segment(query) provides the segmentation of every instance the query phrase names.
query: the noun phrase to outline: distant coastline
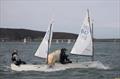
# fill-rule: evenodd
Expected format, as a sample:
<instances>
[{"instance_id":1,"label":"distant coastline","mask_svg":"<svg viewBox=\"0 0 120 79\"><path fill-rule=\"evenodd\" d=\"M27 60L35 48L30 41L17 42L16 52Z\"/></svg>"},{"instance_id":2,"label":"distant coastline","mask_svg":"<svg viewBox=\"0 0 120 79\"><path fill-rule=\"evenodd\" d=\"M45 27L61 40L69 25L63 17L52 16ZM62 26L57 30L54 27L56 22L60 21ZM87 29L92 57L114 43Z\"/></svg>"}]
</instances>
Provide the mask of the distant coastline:
<instances>
[{"instance_id":1,"label":"distant coastline","mask_svg":"<svg viewBox=\"0 0 120 79\"><path fill-rule=\"evenodd\" d=\"M0 28L0 42L5 41L23 41L25 38L30 41L35 41L36 42L42 40L43 36L44 38L45 32L41 31L30 30L26 29L18 29L4 28ZM55 39L59 39L62 40L62 39L66 40L67 39L76 40L76 39L78 35L78 34L69 33L61 32L55 32L54 31L53 36L54 41ZM120 39L112 39L114 38L108 39L99 39L95 38L94 41L97 42L120 42Z\"/></svg>"}]
</instances>

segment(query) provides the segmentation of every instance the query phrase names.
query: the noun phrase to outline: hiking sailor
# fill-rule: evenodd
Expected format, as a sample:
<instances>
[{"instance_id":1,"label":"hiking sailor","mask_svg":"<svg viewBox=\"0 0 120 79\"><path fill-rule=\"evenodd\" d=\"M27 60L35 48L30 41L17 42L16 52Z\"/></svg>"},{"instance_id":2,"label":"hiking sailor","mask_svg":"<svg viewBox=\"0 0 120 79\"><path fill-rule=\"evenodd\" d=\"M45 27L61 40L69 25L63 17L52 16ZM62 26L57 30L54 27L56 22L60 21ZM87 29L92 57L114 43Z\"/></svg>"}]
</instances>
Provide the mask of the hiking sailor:
<instances>
[{"instance_id":1,"label":"hiking sailor","mask_svg":"<svg viewBox=\"0 0 120 79\"><path fill-rule=\"evenodd\" d=\"M68 60L68 55L66 55L66 53L67 49L65 48L61 48L63 49L57 50L53 52L48 55L48 65L51 66L55 64L55 62L60 62L61 64L65 64L72 63L72 60L71 62L69 58Z\"/></svg>"},{"instance_id":2,"label":"hiking sailor","mask_svg":"<svg viewBox=\"0 0 120 79\"><path fill-rule=\"evenodd\" d=\"M14 64L18 66L22 64L26 64L26 62L25 61L21 61L21 60L18 55L18 51L15 49L14 49L12 54L12 58L11 59Z\"/></svg>"},{"instance_id":3,"label":"hiking sailor","mask_svg":"<svg viewBox=\"0 0 120 79\"><path fill-rule=\"evenodd\" d=\"M67 49L63 48L61 50L60 56L60 60L59 60L61 64L73 63L72 62L72 60L71 62L69 58L68 60L68 55L66 55L66 53Z\"/></svg>"}]
</instances>

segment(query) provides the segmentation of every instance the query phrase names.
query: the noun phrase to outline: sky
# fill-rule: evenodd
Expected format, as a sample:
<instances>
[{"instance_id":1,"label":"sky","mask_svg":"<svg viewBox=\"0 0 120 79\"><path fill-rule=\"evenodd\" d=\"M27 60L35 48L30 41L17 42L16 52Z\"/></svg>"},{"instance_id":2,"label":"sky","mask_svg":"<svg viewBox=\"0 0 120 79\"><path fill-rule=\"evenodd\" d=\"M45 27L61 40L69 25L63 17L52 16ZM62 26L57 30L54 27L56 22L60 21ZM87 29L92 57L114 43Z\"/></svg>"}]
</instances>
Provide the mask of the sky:
<instances>
[{"instance_id":1,"label":"sky","mask_svg":"<svg viewBox=\"0 0 120 79\"><path fill-rule=\"evenodd\" d=\"M35 30L42 31L46 31L47 28L49 24L51 18L55 19L54 20L54 22L53 31L58 32L62 32L79 33L81 25L82 25L84 18L86 14L87 8L89 8L90 14L91 19L93 20L94 28L94 38L120 38L120 0L0 0L0 28L19 28Z\"/></svg>"}]
</instances>

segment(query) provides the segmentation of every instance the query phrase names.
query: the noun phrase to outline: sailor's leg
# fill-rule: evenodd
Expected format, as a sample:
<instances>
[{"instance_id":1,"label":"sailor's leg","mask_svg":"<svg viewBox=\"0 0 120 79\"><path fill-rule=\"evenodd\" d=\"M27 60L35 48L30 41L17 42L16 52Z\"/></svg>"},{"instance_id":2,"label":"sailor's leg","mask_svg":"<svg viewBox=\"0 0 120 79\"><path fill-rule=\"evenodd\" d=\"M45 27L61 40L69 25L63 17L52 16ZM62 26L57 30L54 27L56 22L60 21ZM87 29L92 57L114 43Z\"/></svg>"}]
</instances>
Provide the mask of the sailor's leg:
<instances>
[{"instance_id":1,"label":"sailor's leg","mask_svg":"<svg viewBox=\"0 0 120 79\"><path fill-rule=\"evenodd\" d=\"M26 62L25 61L21 61L21 64L26 64Z\"/></svg>"},{"instance_id":2,"label":"sailor's leg","mask_svg":"<svg viewBox=\"0 0 120 79\"><path fill-rule=\"evenodd\" d=\"M18 66L20 66L21 62L22 61L15 61L14 64Z\"/></svg>"}]
</instances>

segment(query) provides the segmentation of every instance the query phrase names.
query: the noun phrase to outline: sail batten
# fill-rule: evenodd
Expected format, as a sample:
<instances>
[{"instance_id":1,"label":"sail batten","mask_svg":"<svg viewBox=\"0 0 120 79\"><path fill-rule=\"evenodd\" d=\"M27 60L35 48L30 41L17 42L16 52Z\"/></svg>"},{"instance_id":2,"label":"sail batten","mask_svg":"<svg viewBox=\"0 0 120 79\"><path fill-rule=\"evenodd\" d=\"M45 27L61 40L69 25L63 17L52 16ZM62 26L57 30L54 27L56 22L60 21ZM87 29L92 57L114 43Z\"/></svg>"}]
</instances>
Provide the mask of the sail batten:
<instances>
[{"instance_id":1,"label":"sail batten","mask_svg":"<svg viewBox=\"0 0 120 79\"><path fill-rule=\"evenodd\" d=\"M88 14L85 16L85 18L81 27L80 32L76 41L70 53L73 54L84 55L88 55L92 56L93 52L92 54L92 39L90 29L89 19Z\"/></svg>"}]
</instances>

